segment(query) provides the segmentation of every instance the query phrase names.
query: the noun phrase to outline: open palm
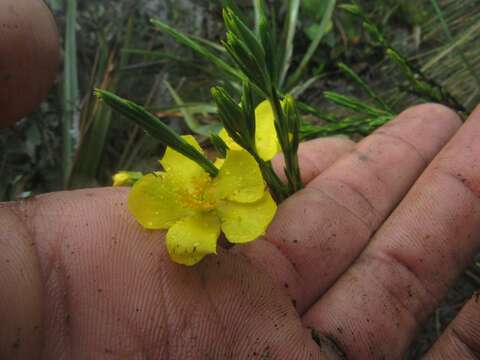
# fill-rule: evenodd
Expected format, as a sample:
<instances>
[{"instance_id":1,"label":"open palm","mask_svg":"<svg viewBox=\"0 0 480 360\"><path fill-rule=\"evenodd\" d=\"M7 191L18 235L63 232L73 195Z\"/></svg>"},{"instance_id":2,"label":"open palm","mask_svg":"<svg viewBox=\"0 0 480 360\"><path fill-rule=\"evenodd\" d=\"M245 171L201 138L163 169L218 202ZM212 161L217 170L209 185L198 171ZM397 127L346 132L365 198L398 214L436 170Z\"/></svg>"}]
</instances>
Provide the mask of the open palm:
<instances>
[{"instance_id":1,"label":"open palm","mask_svg":"<svg viewBox=\"0 0 480 360\"><path fill-rule=\"evenodd\" d=\"M171 263L166 252L163 233L143 230L126 211L126 192L121 189L101 189L52 194L29 200L24 203L0 205L0 358L5 359L312 359L397 359L403 356L419 327L432 311L480 246L480 112L475 112L463 127L454 113L438 105L423 105L409 110L358 144L342 138L323 139L304 144L301 150L302 175L308 186L282 204L265 238L245 246L222 250L192 268ZM474 296L426 357L471 360L480 354L480 303Z\"/></svg>"}]
</instances>

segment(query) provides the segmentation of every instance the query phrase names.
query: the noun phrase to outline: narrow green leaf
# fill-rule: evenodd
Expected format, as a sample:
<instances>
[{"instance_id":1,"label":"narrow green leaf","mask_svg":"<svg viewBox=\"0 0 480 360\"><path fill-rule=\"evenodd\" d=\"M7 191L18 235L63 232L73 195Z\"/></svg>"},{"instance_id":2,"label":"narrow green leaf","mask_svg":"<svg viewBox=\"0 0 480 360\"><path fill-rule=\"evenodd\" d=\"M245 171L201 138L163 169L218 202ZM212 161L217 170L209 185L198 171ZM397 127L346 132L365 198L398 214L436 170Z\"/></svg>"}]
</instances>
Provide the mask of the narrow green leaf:
<instances>
[{"instance_id":1,"label":"narrow green leaf","mask_svg":"<svg viewBox=\"0 0 480 360\"><path fill-rule=\"evenodd\" d=\"M222 6L222 8L228 8L232 9L237 16L245 23L248 21L238 6L237 1L235 0L221 0Z\"/></svg>"},{"instance_id":2,"label":"narrow green leaf","mask_svg":"<svg viewBox=\"0 0 480 360\"><path fill-rule=\"evenodd\" d=\"M347 96L330 91L325 91L324 95L326 99L339 105L343 107L347 108L363 113L374 116L388 116L392 115L392 114L384 110L376 108L365 103L365 102L353 97Z\"/></svg>"},{"instance_id":3,"label":"narrow green leaf","mask_svg":"<svg viewBox=\"0 0 480 360\"><path fill-rule=\"evenodd\" d=\"M325 137L337 135L350 135L359 134L364 136L368 135L381 126L392 120L395 117L391 115L389 116L383 116L371 118L367 118L356 116L348 117L337 123L328 124L322 125L302 124L300 131L302 142L320 137Z\"/></svg>"},{"instance_id":4,"label":"narrow green leaf","mask_svg":"<svg viewBox=\"0 0 480 360\"><path fill-rule=\"evenodd\" d=\"M339 8L353 15L360 16L364 15L363 14L363 12L360 7L356 4L341 4L340 3Z\"/></svg>"},{"instance_id":5,"label":"narrow green leaf","mask_svg":"<svg viewBox=\"0 0 480 360\"><path fill-rule=\"evenodd\" d=\"M174 38L177 42L184 45L188 47L217 66L219 70L223 71L230 76L236 79L243 79L243 76L234 68L221 59L215 54L210 51L204 46L187 35L177 30L158 20L151 19L151 22L156 28L168 34Z\"/></svg>"},{"instance_id":6,"label":"narrow green leaf","mask_svg":"<svg viewBox=\"0 0 480 360\"><path fill-rule=\"evenodd\" d=\"M245 45L250 51L253 55L258 61L264 61L265 57L265 52L254 33L239 19L231 9L227 8L223 11L224 22L228 30L235 34L239 41L245 44Z\"/></svg>"},{"instance_id":7,"label":"narrow green leaf","mask_svg":"<svg viewBox=\"0 0 480 360\"><path fill-rule=\"evenodd\" d=\"M251 143L255 143L256 124L255 111L255 107L253 101L253 91L249 81L243 82L243 91L241 99L241 106L245 118L246 126Z\"/></svg>"},{"instance_id":8,"label":"narrow green leaf","mask_svg":"<svg viewBox=\"0 0 480 360\"><path fill-rule=\"evenodd\" d=\"M264 92L267 94L270 82L269 76L263 63L262 64L262 59L258 59L242 41L232 32L227 32L227 40L224 44L224 46L231 57L248 79Z\"/></svg>"},{"instance_id":9,"label":"narrow green leaf","mask_svg":"<svg viewBox=\"0 0 480 360\"><path fill-rule=\"evenodd\" d=\"M216 134L211 134L210 136L210 140L215 149L219 154L222 158L226 158L228 147L221 137Z\"/></svg>"},{"instance_id":10,"label":"narrow green leaf","mask_svg":"<svg viewBox=\"0 0 480 360\"><path fill-rule=\"evenodd\" d=\"M204 45L212 49L221 53L225 53L226 52L224 48L219 44L217 43L204 38L196 35L190 35L191 39L195 40Z\"/></svg>"},{"instance_id":11,"label":"narrow green leaf","mask_svg":"<svg viewBox=\"0 0 480 360\"><path fill-rule=\"evenodd\" d=\"M218 110L216 105L208 103L191 102L189 103L183 103L183 105L173 105L165 107L150 106L148 107L149 111L168 113L169 112L181 111L183 108L188 109L188 111L194 114L200 114L198 113L207 114L217 114Z\"/></svg>"},{"instance_id":12,"label":"narrow green leaf","mask_svg":"<svg viewBox=\"0 0 480 360\"><path fill-rule=\"evenodd\" d=\"M227 132L232 139L245 149L251 149L251 145L250 139L242 110L235 100L230 96L226 90L221 87L213 87L211 91L212 96L216 103L218 108L218 113Z\"/></svg>"},{"instance_id":13,"label":"narrow green leaf","mask_svg":"<svg viewBox=\"0 0 480 360\"><path fill-rule=\"evenodd\" d=\"M339 121L335 116L327 114L323 112L319 109L311 105L297 100L297 106L300 111L306 114L309 114L314 116L324 121L332 123L335 123Z\"/></svg>"},{"instance_id":14,"label":"narrow green leaf","mask_svg":"<svg viewBox=\"0 0 480 360\"><path fill-rule=\"evenodd\" d=\"M349 67L343 63L339 63L338 66L342 72L356 83L360 88L362 90L367 94L382 108L386 111L393 113L392 109L385 103L367 83L362 79Z\"/></svg>"},{"instance_id":15,"label":"narrow green leaf","mask_svg":"<svg viewBox=\"0 0 480 360\"><path fill-rule=\"evenodd\" d=\"M96 96L100 99L107 105L117 112L123 115L141 127L151 135L165 145L170 147L185 156L194 161L212 176L218 175L218 169L194 147L183 139L175 132L154 115L145 110L143 107L107 91L97 89L95 92Z\"/></svg>"}]
</instances>

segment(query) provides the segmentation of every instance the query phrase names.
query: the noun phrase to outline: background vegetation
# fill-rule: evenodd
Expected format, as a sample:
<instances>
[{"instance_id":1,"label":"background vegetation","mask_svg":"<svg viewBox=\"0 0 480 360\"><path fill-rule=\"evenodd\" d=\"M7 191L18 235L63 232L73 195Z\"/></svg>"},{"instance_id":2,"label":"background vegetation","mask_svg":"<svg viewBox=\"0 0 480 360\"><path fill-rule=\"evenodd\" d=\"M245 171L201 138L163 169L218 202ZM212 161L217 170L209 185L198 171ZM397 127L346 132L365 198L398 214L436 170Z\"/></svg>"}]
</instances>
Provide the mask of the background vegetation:
<instances>
[{"instance_id":1,"label":"background vegetation","mask_svg":"<svg viewBox=\"0 0 480 360\"><path fill-rule=\"evenodd\" d=\"M112 173L123 169L145 171L153 168L163 150L157 141L149 137L138 128L97 103L92 91L95 86L106 89L145 105L180 132L205 134L217 125L216 110L208 89L219 82L218 69L150 24L149 19L155 18L191 35L220 57L223 51L217 45L224 35L220 2L203 0L81 0L47 0L55 14L62 37L63 63L55 88L41 108L14 128L0 133L0 200L14 200L49 191L110 184ZM412 87L401 68L390 60L377 38L363 28L361 19L338 8L346 1L302 0L300 4L293 42L286 42L287 46L293 43L289 77L299 76L292 88L300 100L315 107L305 119L316 125L348 120L359 112L340 105L331 92L357 97L365 104L375 104L368 91L339 68L339 63L347 63L394 113L425 99L412 93ZM369 15L380 27L386 39L425 74L454 96L465 108L464 116L480 101L480 51L480 3L475 0L361 0L361 4ZM475 288L480 286L480 272L478 266L472 265L436 313L411 351L410 359L418 358L428 347ZM274 7L278 28L287 27L291 1L277 0ZM254 21L254 0L234 1ZM371 128L357 127L354 132L356 137L368 132ZM314 50L306 63L304 59L310 48ZM348 126L339 132L350 133ZM294 73L300 65L302 73ZM330 12L332 2L337 7Z\"/></svg>"}]
</instances>

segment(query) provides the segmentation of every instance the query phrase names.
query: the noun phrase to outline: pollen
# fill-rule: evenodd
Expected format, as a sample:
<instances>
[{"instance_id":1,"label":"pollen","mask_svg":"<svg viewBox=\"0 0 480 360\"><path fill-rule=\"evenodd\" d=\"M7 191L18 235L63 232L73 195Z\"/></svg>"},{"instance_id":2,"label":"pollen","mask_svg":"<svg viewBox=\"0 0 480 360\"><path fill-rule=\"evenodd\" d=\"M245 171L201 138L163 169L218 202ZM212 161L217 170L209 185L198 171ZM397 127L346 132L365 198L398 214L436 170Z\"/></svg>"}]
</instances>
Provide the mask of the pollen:
<instances>
[{"instance_id":1,"label":"pollen","mask_svg":"<svg viewBox=\"0 0 480 360\"><path fill-rule=\"evenodd\" d=\"M206 190L211 181L210 177L198 177L193 183L192 188L179 190L177 194L179 202L185 207L194 210L202 212L206 212L214 210L216 207L216 202L211 199L206 197Z\"/></svg>"}]
</instances>

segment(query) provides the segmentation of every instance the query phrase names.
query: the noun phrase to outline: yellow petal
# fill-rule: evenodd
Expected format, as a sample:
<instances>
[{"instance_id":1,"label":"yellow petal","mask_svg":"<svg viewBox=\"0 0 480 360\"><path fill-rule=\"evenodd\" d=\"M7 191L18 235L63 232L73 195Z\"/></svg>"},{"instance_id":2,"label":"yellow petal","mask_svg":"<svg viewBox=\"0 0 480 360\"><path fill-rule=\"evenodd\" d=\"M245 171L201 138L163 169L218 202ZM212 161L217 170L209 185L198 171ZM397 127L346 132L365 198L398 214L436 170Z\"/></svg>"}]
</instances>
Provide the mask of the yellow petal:
<instances>
[{"instance_id":1,"label":"yellow petal","mask_svg":"<svg viewBox=\"0 0 480 360\"><path fill-rule=\"evenodd\" d=\"M222 223L221 228L229 242L234 243L244 243L252 241L265 234L267 228L271 222L276 212L277 206L269 193L266 192L262 199L254 203L242 204L229 201L225 201L217 207L217 213Z\"/></svg>"},{"instance_id":2,"label":"yellow petal","mask_svg":"<svg viewBox=\"0 0 480 360\"><path fill-rule=\"evenodd\" d=\"M202 182L206 180L209 176L198 164L176 151L168 147L167 146L164 156L160 162L164 168L166 173L177 181L179 185L189 189L192 185L192 183L198 183L200 178ZM182 138L202 153L203 152L200 146L193 136L190 135L182 136Z\"/></svg>"},{"instance_id":3,"label":"yellow petal","mask_svg":"<svg viewBox=\"0 0 480 360\"><path fill-rule=\"evenodd\" d=\"M267 161L272 159L280 152L280 148L275 128L275 120L272 107L269 101L265 100L257 106L255 110L256 124L256 132L255 136L256 146L258 153L262 159Z\"/></svg>"},{"instance_id":4,"label":"yellow petal","mask_svg":"<svg viewBox=\"0 0 480 360\"><path fill-rule=\"evenodd\" d=\"M213 211L208 213L198 213L192 216L179 221L168 230L166 238L167 248L172 260L177 263L190 266L195 264L204 258L208 254L216 253L217 240L220 234L220 224L219 220Z\"/></svg>"},{"instance_id":5,"label":"yellow petal","mask_svg":"<svg viewBox=\"0 0 480 360\"><path fill-rule=\"evenodd\" d=\"M178 201L175 189L176 184L171 182L164 172L157 174L148 174L135 183L128 196L128 206L129 210L137 221L144 227L148 229L167 229L181 219L193 213L193 211L182 206Z\"/></svg>"},{"instance_id":6,"label":"yellow petal","mask_svg":"<svg viewBox=\"0 0 480 360\"><path fill-rule=\"evenodd\" d=\"M225 159L219 158L214 162L214 166L218 169L220 169L223 165L225 161Z\"/></svg>"},{"instance_id":7,"label":"yellow petal","mask_svg":"<svg viewBox=\"0 0 480 360\"><path fill-rule=\"evenodd\" d=\"M129 186L131 186L140 179L143 175L141 172L120 171L115 174L112 178L114 187Z\"/></svg>"},{"instance_id":8,"label":"yellow petal","mask_svg":"<svg viewBox=\"0 0 480 360\"><path fill-rule=\"evenodd\" d=\"M218 135L225 143L227 145L229 149L234 150L239 150L243 149L228 135L228 133L225 128L222 128Z\"/></svg>"},{"instance_id":9,"label":"yellow petal","mask_svg":"<svg viewBox=\"0 0 480 360\"><path fill-rule=\"evenodd\" d=\"M259 167L253 156L244 150L240 151L229 150L224 163L219 172L219 174L211 183L206 196L211 196L216 199L226 199L243 203L249 203L257 201L262 197L265 190L265 184Z\"/></svg>"}]
</instances>

